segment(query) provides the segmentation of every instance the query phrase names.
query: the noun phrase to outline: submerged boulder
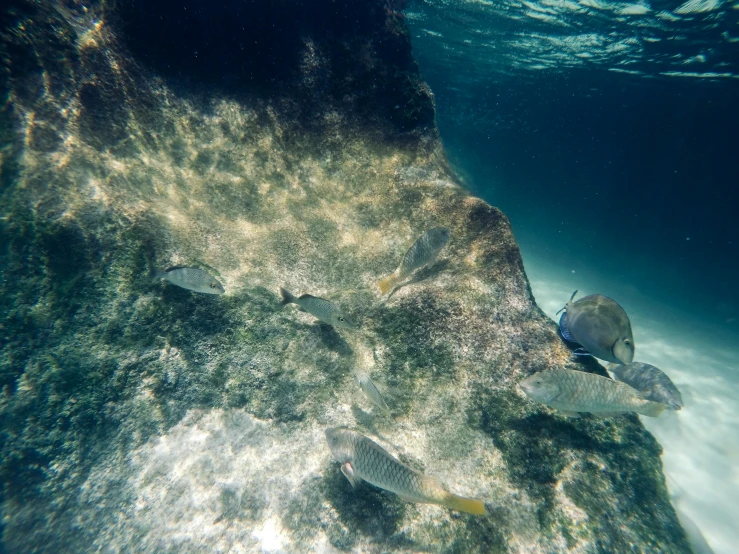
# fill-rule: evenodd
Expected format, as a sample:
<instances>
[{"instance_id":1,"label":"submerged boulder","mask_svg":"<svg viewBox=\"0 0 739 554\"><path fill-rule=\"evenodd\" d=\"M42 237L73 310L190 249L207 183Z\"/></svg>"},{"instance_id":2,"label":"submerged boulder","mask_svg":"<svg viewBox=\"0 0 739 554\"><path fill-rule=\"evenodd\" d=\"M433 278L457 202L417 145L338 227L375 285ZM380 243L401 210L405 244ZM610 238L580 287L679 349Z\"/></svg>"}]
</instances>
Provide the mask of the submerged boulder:
<instances>
[{"instance_id":1,"label":"submerged boulder","mask_svg":"<svg viewBox=\"0 0 739 554\"><path fill-rule=\"evenodd\" d=\"M690 552L690 548L667 496L658 445L635 416L570 420L528 400L515 384L534 372L559 366L606 373L593 361L573 360L551 321L536 307L509 222L501 212L462 190L448 166L433 121L433 102L411 59L409 38L394 2L357 2L354 16L341 19L356 32L317 37L307 28L284 22L293 33L276 60L291 60L280 89L207 88L208 80L172 83L156 64L140 58L146 46L127 43L125 18L104 5L15 3L4 9L2 36L9 99L0 115L3 145L0 197L0 414L3 542L8 551L276 552L335 551L392 552ZM353 491L325 444L324 428L346 424L373 438L411 467L440 478L454 492L486 501L488 516L462 514L436 506L411 504L366 484ZM437 261L384 298L376 286L423 231L442 224L453 236ZM350 314L360 329L334 329L280 302L280 287L329 299ZM152 272L179 264L207 269L227 290L222 296L198 294L151 278ZM359 368L383 390L395 420L384 415L362 395L352 375ZM316 3L329 17L333 3ZM37 148L39 133L53 137ZM366 89L374 75L382 87ZM342 70L357 82L342 82Z\"/></svg>"}]
</instances>

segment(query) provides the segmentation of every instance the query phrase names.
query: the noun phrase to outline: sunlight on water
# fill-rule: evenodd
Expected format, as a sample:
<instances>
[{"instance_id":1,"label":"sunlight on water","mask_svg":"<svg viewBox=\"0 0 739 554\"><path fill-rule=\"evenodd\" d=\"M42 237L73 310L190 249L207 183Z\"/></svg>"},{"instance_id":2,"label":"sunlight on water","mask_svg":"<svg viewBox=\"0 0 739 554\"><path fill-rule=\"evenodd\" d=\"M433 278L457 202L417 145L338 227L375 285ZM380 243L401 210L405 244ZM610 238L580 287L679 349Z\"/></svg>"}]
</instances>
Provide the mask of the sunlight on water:
<instances>
[{"instance_id":1,"label":"sunlight on water","mask_svg":"<svg viewBox=\"0 0 739 554\"><path fill-rule=\"evenodd\" d=\"M670 77L698 77L711 80L739 77L739 51L733 44L739 35L737 13L732 4L717 0L691 0L673 5L603 0L582 0L578 2L563 0L481 2L469 0L423 0L412 4L407 16L412 28L417 30L413 39L420 47L415 50L423 65L428 58L428 67L453 71L468 64L475 69L473 80L481 82L494 76L510 75L514 69L523 72L547 68L559 71L572 68L595 69L623 69L642 75L659 74ZM477 55L480 47L491 47L492 56L482 57ZM689 63L695 70L686 72L678 68ZM656 42L663 42L660 48L653 47Z\"/></svg>"}]
</instances>

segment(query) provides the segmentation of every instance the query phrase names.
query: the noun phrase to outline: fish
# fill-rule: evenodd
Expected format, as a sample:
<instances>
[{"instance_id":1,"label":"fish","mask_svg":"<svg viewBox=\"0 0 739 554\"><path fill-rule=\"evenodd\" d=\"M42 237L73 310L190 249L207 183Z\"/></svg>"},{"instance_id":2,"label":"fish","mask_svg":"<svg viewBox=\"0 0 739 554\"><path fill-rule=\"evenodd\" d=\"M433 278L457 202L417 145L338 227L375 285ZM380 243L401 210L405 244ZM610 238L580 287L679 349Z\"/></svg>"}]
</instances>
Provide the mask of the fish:
<instances>
[{"instance_id":1,"label":"fish","mask_svg":"<svg viewBox=\"0 0 739 554\"><path fill-rule=\"evenodd\" d=\"M535 373L519 383L520 387L529 398L566 413L589 412L596 415L608 416L628 412L635 412L646 416L658 417L667 405L646 399L643 394L627 384L595 374L566 369L554 369Z\"/></svg>"},{"instance_id":2,"label":"fish","mask_svg":"<svg viewBox=\"0 0 739 554\"><path fill-rule=\"evenodd\" d=\"M626 313L621 306L611 299L602 295L590 295L573 302L574 298L578 291L575 291L566 306L559 311L565 310L559 323L561 333L565 340L579 344L583 347L574 352L578 355L591 355L606 361L621 364L631 363L634 357L635 347L630 321Z\"/></svg>"},{"instance_id":3,"label":"fish","mask_svg":"<svg viewBox=\"0 0 739 554\"><path fill-rule=\"evenodd\" d=\"M366 436L344 427L326 428L325 433L328 445L335 459L341 463L341 470L354 488L364 481L380 488L395 493L405 501L436 504L460 511L483 516L486 512L485 504L479 500L458 496L448 491L438 478L426 475L409 467L398 460L379 445Z\"/></svg>"},{"instance_id":4,"label":"fish","mask_svg":"<svg viewBox=\"0 0 739 554\"><path fill-rule=\"evenodd\" d=\"M392 414L382 395L368 375L359 370L355 370L355 377L360 387L369 400L386 415L392 418Z\"/></svg>"},{"instance_id":5,"label":"fish","mask_svg":"<svg viewBox=\"0 0 739 554\"><path fill-rule=\"evenodd\" d=\"M225 293L225 289L221 283L207 272L197 268L176 266L168 268L164 271L156 271L153 275L153 279L157 280L161 279L165 279L173 284L191 291L208 294L220 295Z\"/></svg>"},{"instance_id":6,"label":"fish","mask_svg":"<svg viewBox=\"0 0 739 554\"><path fill-rule=\"evenodd\" d=\"M353 321L339 308L333 303L327 300L307 294L303 294L297 297L285 289L280 287L279 291L282 298L281 304L284 305L291 303L297 304L300 310L311 314L323 322L335 327L351 329L355 329L356 327Z\"/></svg>"},{"instance_id":7,"label":"fish","mask_svg":"<svg viewBox=\"0 0 739 554\"><path fill-rule=\"evenodd\" d=\"M674 410L680 410L684 405L681 394L677 388L666 374L656 367L645 363L633 362L625 365L609 364L607 368L617 380L625 383L639 391L649 400L662 403Z\"/></svg>"},{"instance_id":8,"label":"fish","mask_svg":"<svg viewBox=\"0 0 739 554\"><path fill-rule=\"evenodd\" d=\"M401 281L418 269L432 264L438 256L441 250L448 242L451 236L451 230L445 227L435 227L424 232L407 251L399 267L390 275L380 280L377 284L380 289L382 294L385 294L395 287Z\"/></svg>"}]
</instances>

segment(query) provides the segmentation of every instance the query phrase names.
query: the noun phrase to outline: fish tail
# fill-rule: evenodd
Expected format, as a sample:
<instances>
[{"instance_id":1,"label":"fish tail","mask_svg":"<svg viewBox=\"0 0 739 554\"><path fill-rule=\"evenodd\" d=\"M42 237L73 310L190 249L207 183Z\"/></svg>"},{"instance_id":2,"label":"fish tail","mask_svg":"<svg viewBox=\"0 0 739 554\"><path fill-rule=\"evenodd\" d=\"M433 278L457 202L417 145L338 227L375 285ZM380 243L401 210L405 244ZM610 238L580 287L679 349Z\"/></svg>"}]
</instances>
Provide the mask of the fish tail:
<instances>
[{"instance_id":1,"label":"fish tail","mask_svg":"<svg viewBox=\"0 0 739 554\"><path fill-rule=\"evenodd\" d=\"M296 299L296 297L284 288L280 287L279 290L282 299L281 304L283 306L290 303L294 302Z\"/></svg>"},{"instance_id":2,"label":"fish tail","mask_svg":"<svg viewBox=\"0 0 739 554\"><path fill-rule=\"evenodd\" d=\"M150 272L150 278L154 281L156 281L161 279L166 278L167 275L166 272L158 270L155 269Z\"/></svg>"},{"instance_id":3,"label":"fish tail","mask_svg":"<svg viewBox=\"0 0 739 554\"><path fill-rule=\"evenodd\" d=\"M398 276L397 273L394 273L380 280L377 284L380 289L382 294L385 294L390 291L390 289L394 287L398 280Z\"/></svg>"},{"instance_id":4,"label":"fish tail","mask_svg":"<svg viewBox=\"0 0 739 554\"><path fill-rule=\"evenodd\" d=\"M651 401L647 401L638 411L640 414L651 417L658 417L663 411L667 406L661 403Z\"/></svg>"},{"instance_id":5,"label":"fish tail","mask_svg":"<svg viewBox=\"0 0 739 554\"><path fill-rule=\"evenodd\" d=\"M487 512L484 503L479 500L464 497L453 494L450 493L443 503L444 506L458 511L479 515L485 515Z\"/></svg>"}]
</instances>

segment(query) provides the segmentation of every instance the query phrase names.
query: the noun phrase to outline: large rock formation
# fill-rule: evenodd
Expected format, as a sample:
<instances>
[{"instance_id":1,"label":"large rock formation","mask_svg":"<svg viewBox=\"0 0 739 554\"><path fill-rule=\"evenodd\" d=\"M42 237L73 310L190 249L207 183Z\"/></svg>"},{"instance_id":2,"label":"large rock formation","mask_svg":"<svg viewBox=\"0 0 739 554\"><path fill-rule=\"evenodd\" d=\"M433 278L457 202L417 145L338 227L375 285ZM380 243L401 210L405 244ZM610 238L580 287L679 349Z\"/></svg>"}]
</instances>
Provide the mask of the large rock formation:
<instances>
[{"instance_id":1,"label":"large rock formation","mask_svg":"<svg viewBox=\"0 0 739 554\"><path fill-rule=\"evenodd\" d=\"M557 366L604 372L595 362L575 361L533 299L509 223L501 212L462 191L448 167L433 122L433 101L412 60L407 32L395 2L375 0L302 3L246 3L234 13L209 12L201 2L187 2L191 20L164 3L132 2L127 5L19 2L2 9L3 90L0 213L0 466L4 547L10 552L422 551L437 552L690 552L666 493L658 445L635 416L569 420L527 400L515 384L530 373ZM412 466L442 479L453 491L486 500L489 516L462 515L437 506L413 505L367 485L353 491L324 443L323 428L346 424L371 436ZM442 223L454 234L438 263L385 300L374 283L395 268L406 249L423 230ZM335 330L290 307L279 307L280 286L333 299L361 323L359 331ZM199 295L150 278L151 271L173 265L208 267L227 286L225 296ZM398 421L381 416L361 394L351 374L360 367L385 388ZM194 45L198 61L182 58Z\"/></svg>"}]
</instances>

